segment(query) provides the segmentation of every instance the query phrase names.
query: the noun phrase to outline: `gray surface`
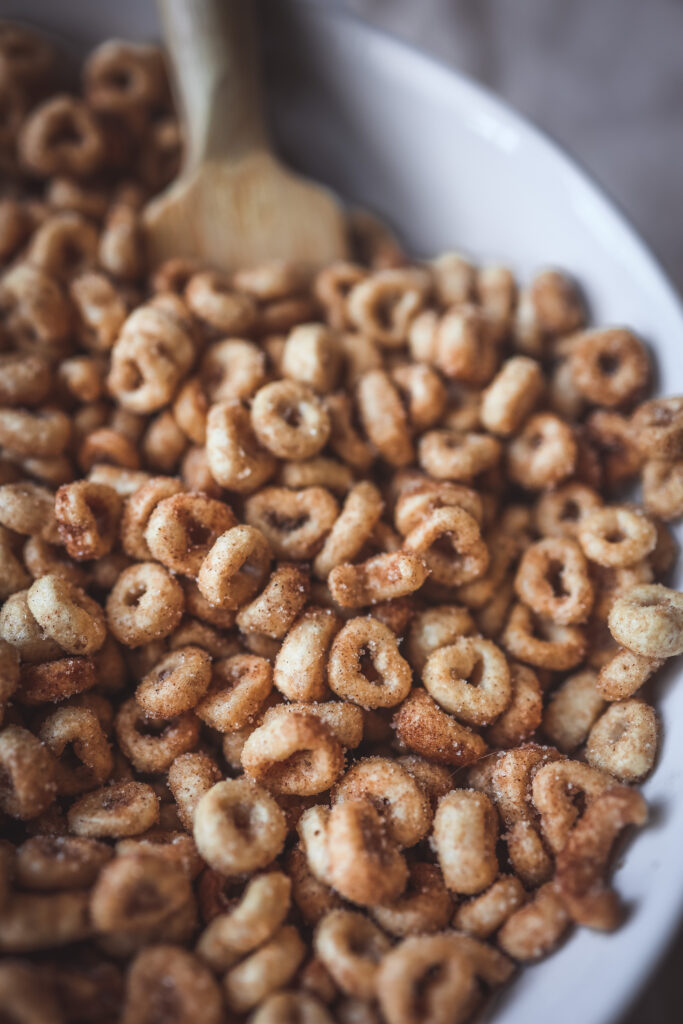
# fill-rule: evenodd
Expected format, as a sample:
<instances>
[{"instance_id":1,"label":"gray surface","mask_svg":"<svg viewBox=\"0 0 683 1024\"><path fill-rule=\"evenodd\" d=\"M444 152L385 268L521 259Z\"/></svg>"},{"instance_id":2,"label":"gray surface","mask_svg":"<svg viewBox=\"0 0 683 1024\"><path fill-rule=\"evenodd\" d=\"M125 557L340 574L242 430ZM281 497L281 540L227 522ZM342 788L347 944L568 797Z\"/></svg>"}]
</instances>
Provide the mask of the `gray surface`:
<instances>
[{"instance_id":1,"label":"gray surface","mask_svg":"<svg viewBox=\"0 0 683 1024\"><path fill-rule=\"evenodd\" d=\"M485 83L562 143L616 199L665 266L679 288L683 290L683 232L680 221L683 190L683 3L678 0L345 0L319 0L337 2L371 22L390 31ZM681 1024L683 930L670 954L623 1024Z\"/></svg>"}]
</instances>

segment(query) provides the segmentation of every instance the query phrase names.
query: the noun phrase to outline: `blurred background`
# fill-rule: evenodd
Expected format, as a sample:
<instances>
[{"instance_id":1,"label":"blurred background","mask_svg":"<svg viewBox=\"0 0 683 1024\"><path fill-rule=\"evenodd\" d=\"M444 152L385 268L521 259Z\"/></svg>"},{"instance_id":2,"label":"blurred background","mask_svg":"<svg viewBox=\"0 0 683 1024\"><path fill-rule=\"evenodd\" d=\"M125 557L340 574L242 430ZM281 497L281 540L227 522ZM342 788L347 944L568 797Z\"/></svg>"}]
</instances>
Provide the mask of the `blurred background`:
<instances>
[{"instance_id":1,"label":"blurred background","mask_svg":"<svg viewBox=\"0 0 683 1024\"><path fill-rule=\"evenodd\" d=\"M416 0L318 0L345 8L481 81L538 124L564 146L606 187L660 258L679 288L683 291L683 235L678 218L683 199L683 1L674 0Z\"/></svg>"},{"instance_id":2,"label":"blurred background","mask_svg":"<svg viewBox=\"0 0 683 1024\"><path fill-rule=\"evenodd\" d=\"M616 200L657 255L677 285L683 292L683 230L678 216L683 202L683 0L416 0L318 0L343 7L482 82L538 124L573 154ZM680 1024L683 1019L683 928L667 959L622 1024Z\"/></svg>"}]
</instances>

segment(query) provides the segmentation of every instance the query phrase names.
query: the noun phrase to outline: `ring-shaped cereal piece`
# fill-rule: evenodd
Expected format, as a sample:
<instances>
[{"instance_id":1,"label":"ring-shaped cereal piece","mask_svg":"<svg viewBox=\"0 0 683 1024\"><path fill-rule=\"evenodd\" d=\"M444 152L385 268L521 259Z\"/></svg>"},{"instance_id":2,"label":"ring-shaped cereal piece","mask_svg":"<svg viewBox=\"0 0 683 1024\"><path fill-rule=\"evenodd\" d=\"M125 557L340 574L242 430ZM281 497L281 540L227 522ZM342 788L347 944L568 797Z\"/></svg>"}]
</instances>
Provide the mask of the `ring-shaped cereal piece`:
<instances>
[{"instance_id":1,"label":"ring-shaped cereal piece","mask_svg":"<svg viewBox=\"0 0 683 1024\"><path fill-rule=\"evenodd\" d=\"M631 699L610 704L593 726L589 734L586 746L586 757L590 765L614 776L623 782L635 782L645 777L653 767L658 747L658 724L654 709L642 700Z\"/></svg>"},{"instance_id":2,"label":"ring-shaped cereal piece","mask_svg":"<svg viewBox=\"0 0 683 1024\"><path fill-rule=\"evenodd\" d=\"M179 480L171 477L153 477L145 482L130 495L124 505L121 523L121 540L124 551L131 557L142 560L149 560L152 556L144 536L151 513L159 502L176 494L182 490L183 486Z\"/></svg>"},{"instance_id":3,"label":"ring-shaped cereal piece","mask_svg":"<svg viewBox=\"0 0 683 1024\"><path fill-rule=\"evenodd\" d=\"M514 588L518 597L536 613L560 625L567 625L586 621L593 605L594 589L588 573L588 567L580 546L570 538L551 537L535 542L524 552L515 577Z\"/></svg>"},{"instance_id":4,"label":"ring-shaped cereal piece","mask_svg":"<svg viewBox=\"0 0 683 1024\"><path fill-rule=\"evenodd\" d=\"M392 949L382 960L378 974L377 989L381 1011L388 1024L462 1024L470 1012L478 994L475 976L470 961L454 940L453 934L447 932L433 935L409 936Z\"/></svg>"},{"instance_id":5,"label":"ring-shaped cereal piece","mask_svg":"<svg viewBox=\"0 0 683 1024\"><path fill-rule=\"evenodd\" d=\"M543 730L555 746L564 753L574 750L585 740L592 726L604 708L606 702L596 688L597 673L589 668L569 676L554 692L543 712Z\"/></svg>"},{"instance_id":6,"label":"ring-shaped cereal piece","mask_svg":"<svg viewBox=\"0 0 683 1024\"><path fill-rule=\"evenodd\" d=\"M495 467L499 463L502 451L500 441L486 434L448 429L427 431L421 436L418 446L418 460L422 469L436 480L444 480L468 483L477 475Z\"/></svg>"},{"instance_id":7,"label":"ring-shaped cereal piece","mask_svg":"<svg viewBox=\"0 0 683 1024\"><path fill-rule=\"evenodd\" d=\"M98 681L94 661L86 657L68 657L36 664L23 664L21 668L19 689L16 698L20 703L30 706L51 702L57 703L79 693L92 689Z\"/></svg>"},{"instance_id":8,"label":"ring-shaped cereal piece","mask_svg":"<svg viewBox=\"0 0 683 1024\"><path fill-rule=\"evenodd\" d=\"M396 900L370 908L370 912L373 918L385 932L400 938L413 934L429 934L445 928L450 920L452 909L451 895L445 885L440 868L434 864L418 861L409 865L409 879L405 890Z\"/></svg>"},{"instance_id":9,"label":"ring-shaped cereal piece","mask_svg":"<svg viewBox=\"0 0 683 1024\"><path fill-rule=\"evenodd\" d=\"M328 680L330 688L341 698L366 708L392 707L400 703L409 693L412 680L411 668L398 651L397 638L391 629L376 619L368 616L355 618L346 623L333 641L328 663Z\"/></svg>"},{"instance_id":10,"label":"ring-shaped cereal piece","mask_svg":"<svg viewBox=\"0 0 683 1024\"><path fill-rule=\"evenodd\" d=\"M394 522L397 530L405 536L435 509L454 506L464 509L479 525L483 521L483 503L479 494L471 488L460 484L445 482L439 482L426 478L418 478L409 484L400 494L396 503L394 513Z\"/></svg>"},{"instance_id":11,"label":"ring-shaped cereal piece","mask_svg":"<svg viewBox=\"0 0 683 1024\"><path fill-rule=\"evenodd\" d=\"M295 701L291 703L280 703L267 708L261 719L261 724L266 724L277 717L299 713L313 716L320 720L326 728L339 742L344 749L352 749L359 746L363 738L363 713L360 708L346 701Z\"/></svg>"},{"instance_id":12,"label":"ring-shaped cereal piece","mask_svg":"<svg viewBox=\"0 0 683 1024\"><path fill-rule=\"evenodd\" d=\"M575 537L583 521L604 504L600 495L590 487L577 481L572 481L543 493L538 500L535 511L536 526L540 534L545 537Z\"/></svg>"},{"instance_id":13,"label":"ring-shaped cereal piece","mask_svg":"<svg viewBox=\"0 0 683 1024\"><path fill-rule=\"evenodd\" d=\"M512 656L535 667L563 671L576 667L583 659L586 649L586 637L581 627L574 625L564 626L535 618L532 610L522 603L518 603L513 606L501 638L502 644Z\"/></svg>"},{"instance_id":14,"label":"ring-shaped cereal piece","mask_svg":"<svg viewBox=\"0 0 683 1024\"><path fill-rule=\"evenodd\" d=\"M100 722L94 712L84 707L69 706L60 708L42 722L39 734L40 738L56 759L55 772L57 791L60 796L74 796L103 784L111 774L114 764L113 756Z\"/></svg>"},{"instance_id":15,"label":"ring-shaped cereal piece","mask_svg":"<svg viewBox=\"0 0 683 1024\"><path fill-rule=\"evenodd\" d=\"M201 797L216 783L221 780L222 773L215 762L208 754L201 752L188 752L177 757L169 767L167 778L168 786L175 800L178 817L181 823L188 832L192 832L194 812Z\"/></svg>"},{"instance_id":16,"label":"ring-shaped cereal piece","mask_svg":"<svg viewBox=\"0 0 683 1024\"><path fill-rule=\"evenodd\" d=\"M329 608L309 607L293 624L283 640L275 661L273 672L273 684L287 699L295 701L317 701L323 699L328 692L327 681L327 669L328 653L332 642L341 625L341 619Z\"/></svg>"},{"instance_id":17,"label":"ring-shaped cereal piece","mask_svg":"<svg viewBox=\"0 0 683 1024\"><path fill-rule=\"evenodd\" d=\"M543 711L543 695L538 676L530 667L513 661L509 664L510 674L511 698L508 707L486 731L486 740L492 748L509 749L529 740L541 723Z\"/></svg>"},{"instance_id":18,"label":"ring-shaped cereal piece","mask_svg":"<svg viewBox=\"0 0 683 1024\"><path fill-rule=\"evenodd\" d=\"M422 307L428 286L428 278L426 274L412 269L388 268L377 271L361 280L351 288L346 301L346 313L357 329L384 348L399 348L406 340L410 323Z\"/></svg>"},{"instance_id":19,"label":"ring-shaped cereal piece","mask_svg":"<svg viewBox=\"0 0 683 1024\"><path fill-rule=\"evenodd\" d=\"M283 376L307 385L319 394L326 394L335 387L341 369L342 353L337 334L326 325L319 323L304 323L296 326L291 330L286 340L282 357L281 371Z\"/></svg>"},{"instance_id":20,"label":"ring-shaped cereal piece","mask_svg":"<svg viewBox=\"0 0 683 1024\"><path fill-rule=\"evenodd\" d=\"M111 551L117 538L119 521L121 513L121 498L110 486L82 480L61 486L55 496L55 514L61 539L71 557L79 560L100 558Z\"/></svg>"},{"instance_id":21,"label":"ring-shaped cereal piece","mask_svg":"<svg viewBox=\"0 0 683 1024\"><path fill-rule=\"evenodd\" d=\"M664 663L664 659L658 658L647 658L621 647L600 669L595 685L596 693L610 701L624 699L633 695Z\"/></svg>"},{"instance_id":22,"label":"ring-shaped cereal piece","mask_svg":"<svg viewBox=\"0 0 683 1024\"><path fill-rule=\"evenodd\" d=\"M324 407L310 387L297 381L289 380L279 380L263 386L255 395L252 403L251 420L254 431L259 441L276 456L283 459L305 459L316 455L327 443L331 427L329 417Z\"/></svg>"},{"instance_id":23,"label":"ring-shaped cereal piece","mask_svg":"<svg viewBox=\"0 0 683 1024\"><path fill-rule=\"evenodd\" d=\"M495 933L516 910L523 905L526 899L526 892L516 875L505 875L497 879L485 892L459 905L453 920L453 925L459 930L478 939L485 939Z\"/></svg>"},{"instance_id":24,"label":"ring-shaped cereal piece","mask_svg":"<svg viewBox=\"0 0 683 1024\"><path fill-rule=\"evenodd\" d=\"M351 767L335 787L332 796L333 804L340 801L365 799L373 803L383 819L389 837L401 847L411 847L425 837L431 825L431 809L423 790L409 772L395 761L384 757L372 756L363 758Z\"/></svg>"},{"instance_id":25,"label":"ring-shaped cereal piece","mask_svg":"<svg viewBox=\"0 0 683 1024\"><path fill-rule=\"evenodd\" d=\"M161 862L157 854L139 853L118 855L104 866L93 888L90 899L90 913L97 931L104 934L121 930L130 931L152 929L164 923L171 915L182 907L191 897L190 883L180 864L171 861Z\"/></svg>"},{"instance_id":26,"label":"ring-shaped cereal piece","mask_svg":"<svg viewBox=\"0 0 683 1024\"><path fill-rule=\"evenodd\" d=\"M53 96L34 108L23 123L18 141L19 154L23 166L32 174L42 177L61 175L87 178L100 168L105 155L105 145L103 135L94 113L85 102L73 96L64 94Z\"/></svg>"},{"instance_id":27,"label":"ring-shaped cereal piece","mask_svg":"<svg viewBox=\"0 0 683 1024\"><path fill-rule=\"evenodd\" d=\"M250 496L245 503L245 517L247 522L262 533L269 543L276 558L298 561L312 559L317 553L336 521L339 513L338 503L325 487L313 486L295 490L285 487L267 487Z\"/></svg>"},{"instance_id":28,"label":"ring-shaped cereal piece","mask_svg":"<svg viewBox=\"0 0 683 1024\"><path fill-rule=\"evenodd\" d=\"M390 372L391 378L403 396L407 406L408 418L413 429L419 432L433 426L440 421L447 404L447 391L438 373L431 367L423 363L404 363L393 367Z\"/></svg>"},{"instance_id":29,"label":"ring-shaped cereal piece","mask_svg":"<svg viewBox=\"0 0 683 1024\"><path fill-rule=\"evenodd\" d=\"M324 580L335 567L356 557L369 538L382 513L383 503L379 490L370 481L362 481L354 486L348 493L343 507L314 562L314 573Z\"/></svg>"},{"instance_id":30,"label":"ring-shaped cereal piece","mask_svg":"<svg viewBox=\"0 0 683 1024\"><path fill-rule=\"evenodd\" d=\"M479 725L489 724L503 713L511 700L510 670L505 654L491 641L476 637L461 637L455 643L434 651L428 658L422 672L422 677L426 690L442 708L468 724Z\"/></svg>"},{"instance_id":31,"label":"ring-shaped cereal piece","mask_svg":"<svg viewBox=\"0 0 683 1024\"><path fill-rule=\"evenodd\" d=\"M53 835L38 835L27 838L17 849L16 866L16 878L22 889L48 891L84 888L93 884L102 868L113 856L113 851L106 844L93 839L73 836Z\"/></svg>"},{"instance_id":32,"label":"ring-shaped cereal piece","mask_svg":"<svg viewBox=\"0 0 683 1024\"><path fill-rule=\"evenodd\" d=\"M217 972L227 970L245 954L258 947L271 938L283 923L290 909L292 883L288 876L279 871L273 871L257 876L248 882L237 905L213 917L199 938L197 945L197 954Z\"/></svg>"},{"instance_id":33,"label":"ring-shaped cereal piece","mask_svg":"<svg viewBox=\"0 0 683 1024\"><path fill-rule=\"evenodd\" d=\"M508 359L483 393L481 409L481 423L491 433L507 436L516 432L535 406L543 391L545 383L542 369L536 360L520 355Z\"/></svg>"},{"instance_id":34,"label":"ring-shaped cereal piece","mask_svg":"<svg viewBox=\"0 0 683 1024\"><path fill-rule=\"evenodd\" d=\"M391 947L390 940L374 923L361 913L343 909L336 909L331 911L319 922L314 936L313 945L316 954L329 971L336 984L347 994L366 1000L373 1000L376 993L376 978L380 962Z\"/></svg>"},{"instance_id":35,"label":"ring-shaped cereal piece","mask_svg":"<svg viewBox=\"0 0 683 1024\"><path fill-rule=\"evenodd\" d=\"M634 565L653 551L657 542L657 532L653 523L642 510L618 506L606 506L595 511L580 523L577 536L585 555L593 562L606 567L618 567Z\"/></svg>"},{"instance_id":36,"label":"ring-shaped cereal piece","mask_svg":"<svg viewBox=\"0 0 683 1024\"><path fill-rule=\"evenodd\" d=\"M264 384L266 376L266 360L264 352L252 342L239 338L228 338L207 347L200 364L200 380L210 403L249 398Z\"/></svg>"},{"instance_id":37,"label":"ring-shaped cereal piece","mask_svg":"<svg viewBox=\"0 0 683 1024\"><path fill-rule=\"evenodd\" d=\"M135 692L135 700L149 718L165 720L174 718L179 715L194 708L207 691L211 680L211 658L208 652L196 646L186 646L175 649L161 659L139 684Z\"/></svg>"},{"instance_id":38,"label":"ring-shaped cereal piece","mask_svg":"<svg viewBox=\"0 0 683 1024\"><path fill-rule=\"evenodd\" d=\"M256 303L249 295L232 289L228 280L222 273L210 271L202 271L192 275L185 289L185 299L191 311L213 331L237 336L252 329L256 319Z\"/></svg>"},{"instance_id":39,"label":"ring-shaped cereal piece","mask_svg":"<svg viewBox=\"0 0 683 1024\"><path fill-rule=\"evenodd\" d=\"M103 42L90 53L83 69L85 95L92 108L101 112L126 118L148 111L161 104L165 97L166 86L162 55L157 47L113 40Z\"/></svg>"},{"instance_id":40,"label":"ring-shaped cereal piece","mask_svg":"<svg viewBox=\"0 0 683 1024\"><path fill-rule=\"evenodd\" d=\"M498 943L503 951L516 960L521 962L534 961L553 950L559 942L569 925L570 919L563 902L557 892L555 884L551 882L541 886L530 901L523 905L512 914L503 925L498 935Z\"/></svg>"},{"instance_id":41,"label":"ring-shaped cereal piece","mask_svg":"<svg viewBox=\"0 0 683 1024\"><path fill-rule=\"evenodd\" d=\"M194 838L201 855L213 869L224 875L249 874L269 864L282 850L287 832L285 816L273 797L265 790L246 778L221 781L214 786L199 800L194 817Z\"/></svg>"},{"instance_id":42,"label":"ring-shaped cereal piece","mask_svg":"<svg viewBox=\"0 0 683 1024\"><path fill-rule=\"evenodd\" d=\"M194 954L171 944L148 945L138 952L128 971L126 986L126 995L121 1020L122 1024L153 1024L160 1005L164 1006L164 1013L171 1015L178 1024L192 1024L200 1019L203 1024L220 1024L223 1019L223 1002L218 984L210 972Z\"/></svg>"},{"instance_id":43,"label":"ring-shaped cereal piece","mask_svg":"<svg viewBox=\"0 0 683 1024\"><path fill-rule=\"evenodd\" d=\"M274 639L278 639L284 636L305 605L310 587L310 580L306 570L292 565L282 565L274 571L262 591L250 604L243 606L237 616L237 624L244 633L262 633Z\"/></svg>"},{"instance_id":44,"label":"ring-shaped cereal piece","mask_svg":"<svg viewBox=\"0 0 683 1024\"><path fill-rule=\"evenodd\" d=\"M460 894L472 895L487 889L495 880L500 870L496 851L499 829L498 815L491 801L484 793L462 789L455 789L440 800L434 819L432 841L447 889Z\"/></svg>"},{"instance_id":45,"label":"ring-shaped cereal piece","mask_svg":"<svg viewBox=\"0 0 683 1024\"><path fill-rule=\"evenodd\" d=\"M394 467L402 467L412 462L414 458L414 448L405 410L398 390L385 370L373 369L365 373L359 378L356 388L356 406L363 429L368 439L384 460Z\"/></svg>"},{"instance_id":46,"label":"ring-shaped cereal piece","mask_svg":"<svg viewBox=\"0 0 683 1024\"><path fill-rule=\"evenodd\" d=\"M340 459L354 470L364 472L368 470L373 461L373 451L368 442L361 436L355 423L354 405L350 396L345 393L337 393L325 395L325 406L329 414L331 425L331 430L329 442L331 448Z\"/></svg>"},{"instance_id":47,"label":"ring-shaped cereal piece","mask_svg":"<svg viewBox=\"0 0 683 1024\"><path fill-rule=\"evenodd\" d=\"M642 486L643 502L647 510L651 513L666 521L679 518L683 513L683 460L670 461L655 459L645 462L642 474Z\"/></svg>"},{"instance_id":48,"label":"ring-shaped cereal piece","mask_svg":"<svg viewBox=\"0 0 683 1024\"><path fill-rule=\"evenodd\" d=\"M207 421L206 454L211 475L220 486L241 494L249 494L265 484L276 470L276 460L269 450L262 446L254 433L249 412L238 400L233 399L215 403L209 410Z\"/></svg>"},{"instance_id":49,"label":"ring-shaped cereal piece","mask_svg":"<svg viewBox=\"0 0 683 1024\"><path fill-rule=\"evenodd\" d=\"M411 751L440 765L462 766L475 762L487 752L487 746L481 736L458 722L455 718L443 711L424 689L414 689L403 703L394 716L392 724L401 743Z\"/></svg>"},{"instance_id":50,"label":"ring-shaped cereal piece","mask_svg":"<svg viewBox=\"0 0 683 1024\"><path fill-rule=\"evenodd\" d=\"M198 589L210 603L223 608L237 609L253 597L264 582L273 556L270 545L260 530L248 525L237 525L218 537L201 563L197 579Z\"/></svg>"},{"instance_id":51,"label":"ring-shaped cereal piece","mask_svg":"<svg viewBox=\"0 0 683 1024\"><path fill-rule=\"evenodd\" d=\"M196 577L203 561L220 535L236 526L235 516L228 505L200 493L180 492L158 502L150 514L144 537L152 555L173 572Z\"/></svg>"},{"instance_id":52,"label":"ring-shaped cereal piece","mask_svg":"<svg viewBox=\"0 0 683 1024\"><path fill-rule=\"evenodd\" d=\"M109 627L115 638L126 646L134 648L153 640L161 639L171 634L180 621L184 608L184 594L177 580L162 566L153 562L140 562L123 571L114 585L107 599L106 610Z\"/></svg>"},{"instance_id":53,"label":"ring-shaped cereal piece","mask_svg":"<svg viewBox=\"0 0 683 1024\"><path fill-rule=\"evenodd\" d=\"M26 600L33 616L46 635L58 643L61 648L71 654L90 654L102 648L106 635L106 625L102 608L80 588L59 575L49 574L35 581L29 589Z\"/></svg>"},{"instance_id":54,"label":"ring-shaped cereal piece","mask_svg":"<svg viewBox=\"0 0 683 1024\"><path fill-rule=\"evenodd\" d=\"M69 828L74 835L97 838L116 838L139 835L155 825L159 818L159 800L152 786L142 782L130 781L109 784L83 796L72 804L67 813Z\"/></svg>"},{"instance_id":55,"label":"ring-shaped cereal piece","mask_svg":"<svg viewBox=\"0 0 683 1024\"><path fill-rule=\"evenodd\" d=\"M405 887L407 876L406 862L394 842L390 839L386 828L376 808L368 800L345 800L334 805L329 815L326 831L330 882L344 898L363 906L375 905L398 897Z\"/></svg>"},{"instance_id":56,"label":"ring-shaped cereal piece","mask_svg":"<svg viewBox=\"0 0 683 1024\"><path fill-rule=\"evenodd\" d=\"M27 663L43 662L60 658L63 653L62 648L40 626L31 612L27 602L28 590L21 590L9 596L0 609L0 637L16 651L22 662Z\"/></svg>"},{"instance_id":57,"label":"ring-shaped cereal piece","mask_svg":"<svg viewBox=\"0 0 683 1024\"><path fill-rule=\"evenodd\" d=\"M0 790L0 810L11 817L26 821L38 817L53 803L56 795L56 766L51 753L39 739L26 729L17 725L8 725L0 733L0 772L2 779Z\"/></svg>"},{"instance_id":58,"label":"ring-shaped cereal piece","mask_svg":"<svg viewBox=\"0 0 683 1024\"><path fill-rule=\"evenodd\" d=\"M650 373L650 362L645 346L631 331L620 328L609 328L584 332L577 340L571 351L569 359L574 383L584 397L595 404L612 408L631 404L643 393L649 383Z\"/></svg>"},{"instance_id":59,"label":"ring-shaped cereal piece","mask_svg":"<svg viewBox=\"0 0 683 1024\"><path fill-rule=\"evenodd\" d=\"M683 396L673 396L651 400L640 405L632 415L631 426L634 441L644 457L670 461L683 458Z\"/></svg>"},{"instance_id":60,"label":"ring-shaped cereal piece","mask_svg":"<svg viewBox=\"0 0 683 1024\"><path fill-rule=\"evenodd\" d=\"M306 948L296 928L291 925L285 925L266 943L226 973L223 983L223 988L228 1007L236 1013L242 1014L263 1002L271 992L288 984L299 968L305 956Z\"/></svg>"},{"instance_id":61,"label":"ring-shaped cereal piece","mask_svg":"<svg viewBox=\"0 0 683 1024\"><path fill-rule=\"evenodd\" d=\"M425 515L421 522L414 526L404 539L404 548L417 553L424 559L431 574L431 579L438 583L450 586L456 586L467 583L481 576L488 569L489 559L488 548L482 539L477 521L462 508L455 506L446 508L436 508ZM447 550L448 545L453 552Z\"/></svg>"},{"instance_id":62,"label":"ring-shaped cereal piece","mask_svg":"<svg viewBox=\"0 0 683 1024\"><path fill-rule=\"evenodd\" d=\"M667 658L683 653L683 594L659 584L636 586L616 598L609 613L608 622L610 633L622 646L647 658Z\"/></svg>"},{"instance_id":63,"label":"ring-shaped cereal piece","mask_svg":"<svg viewBox=\"0 0 683 1024\"><path fill-rule=\"evenodd\" d=\"M119 405L128 411L145 415L158 411L170 402L181 380L192 364L195 350L190 333L179 319L168 310L149 305L139 307L127 317L112 350L110 370L107 380L107 386Z\"/></svg>"},{"instance_id":64,"label":"ring-shaped cereal piece","mask_svg":"<svg viewBox=\"0 0 683 1024\"><path fill-rule=\"evenodd\" d=\"M429 571L421 554L406 550L398 550L376 555L357 565L346 563L339 564L330 572L327 582L333 600L343 608L359 608L403 597L418 590L428 577Z\"/></svg>"},{"instance_id":65,"label":"ring-shaped cereal piece","mask_svg":"<svg viewBox=\"0 0 683 1024\"><path fill-rule=\"evenodd\" d=\"M154 774L166 771L177 757L194 749L199 741L199 720L189 711L174 718L161 721L148 718L133 696L121 705L115 719L115 733L121 751L139 772Z\"/></svg>"},{"instance_id":66,"label":"ring-shaped cereal piece","mask_svg":"<svg viewBox=\"0 0 683 1024\"><path fill-rule=\"evenodd\" d=\"M297 712L270 719L255 729L247 739L242 750L241 761L245 772L273 793L309 796L327 791L336 781L344 770L344 756L341 744L316 716Z\"/></svg>"},{"instance_id":67,"label":"ring-shaped cereal piece","mask_svg":"<svg viewBox=\"0 0 683 1024\"><path fill-rule=\"evenodd\" d=\"M475 624L469 612L458 604L434 606L419 612L413 619L409 627L406 649L407 658L415 672L421 675L425 663L432 652L452 643L461 637L473 634L475 630Z\"/></svg>"},{"instance_id":68,"label":"ring-shaped cereal piece","mask_svg":"<svg viewBox=\"0 0 683 1024\"><path fill-rule=\"evenodd\" d=\"M578 447L571 427L557 416L550 413L537 413L527 421L522 431L509 443L507 454L508 474L513 481L528 490L539 490L559 484L575 473L579 452Z\"/></svg>"},{"instance_id":69,"label":"ring-shaped cereal piece","mask_svg":"<svg viewBox=\"0 0 683 1024\"><path fill-rule=\"evenodd\" d=\"M564 848L571 832L587 806L598 796L613 785L611 775L578 761L568 759L541 766L535 773L531 785L531 795L534 806L539 813L542 832L552 851L557 854ZM579 810L580 799L585 806Z\"/></svg>"}]
</instances>

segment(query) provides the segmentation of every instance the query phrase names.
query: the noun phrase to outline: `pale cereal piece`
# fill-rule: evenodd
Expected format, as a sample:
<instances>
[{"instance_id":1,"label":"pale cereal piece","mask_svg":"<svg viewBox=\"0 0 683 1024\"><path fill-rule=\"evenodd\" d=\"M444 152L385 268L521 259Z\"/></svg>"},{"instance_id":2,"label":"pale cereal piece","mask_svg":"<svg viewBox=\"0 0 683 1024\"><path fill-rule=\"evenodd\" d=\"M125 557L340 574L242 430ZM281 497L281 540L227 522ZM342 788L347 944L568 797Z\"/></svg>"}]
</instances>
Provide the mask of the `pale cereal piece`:
<instances>
[{"instance_id":1,"label":"pale cereal piece","mask_svg":"<svg viewBox=\"0 0 683 1024\"><path fill-rule=\"evenodd\" d=\"M458 789L443 797L439 803L435 816L432 841L447 886L451 891L468 895L480 892L490 886L497 876L499 869L495 848L498 838L498 818L492 803L486 795L475 791Z\"/></svg>"},{"instance_id":2,"label":"pale cereal piece","mask_svg":"<svg viewBox=\"0 0 683 1024\"><path fill-rule=\"evenodd\" d=\"M503 951L516 960L523 962L536 960L550 952L558 945L569 926L569 916L561 899L557 894L553 883L548 883L541 887L531 900L514 913L503 925L498 935L498 942Z\"/></svg>"},{"instance_id":3,"label":"pale cereal piece","mask_svg":"<svg viewBox=\"0 0 683 1024\"><path fill-rule=\"evenodd\" d=\"M594 670L586 669L567 677L556 691L552 693L543 713L543 730L559 750L567 754L577 748L586 738L592 726L605 706L605 700L597 688L598 675Z\"/></svg>"},{"instance_id":4,"label":"pale cereal piece","mask_svg":"<svg viewBox=\"0 0 683 1024\"><path fill-rule=\"evenodd\" d=\"M667 658L683 653L683 594L659 584L633 587L622 596L617 597L609 613L608 623L611 634L620 644L637 654L651 658Z\"/></svg>"},{"instance_id":5,"label":"pale cereal piece","mask_svg":"<svg viewBox=\"0 0 683 1024\"><path fill-rule=\"evenodd\" d=\"M478 939L487 939L502 927L505 923L527 900L527 895L520 881L515 875L507 875L499 878L483 893L459 905L453 918L454 927Z\"/></svg>"},{"instance_id":6,"label":"pale cereal piece","mask_svg":"<svg viewBox=\"0 0 683 1024\"><path fill-rule=\"evenodd\" d=\"M637 781L645 777L653 767L658 747L658 724L654 709L642 700L631 699L610 704L592 728L586 746L586 757L590 764L613 775L623 782Z\"/></svg>"}]
</instances>

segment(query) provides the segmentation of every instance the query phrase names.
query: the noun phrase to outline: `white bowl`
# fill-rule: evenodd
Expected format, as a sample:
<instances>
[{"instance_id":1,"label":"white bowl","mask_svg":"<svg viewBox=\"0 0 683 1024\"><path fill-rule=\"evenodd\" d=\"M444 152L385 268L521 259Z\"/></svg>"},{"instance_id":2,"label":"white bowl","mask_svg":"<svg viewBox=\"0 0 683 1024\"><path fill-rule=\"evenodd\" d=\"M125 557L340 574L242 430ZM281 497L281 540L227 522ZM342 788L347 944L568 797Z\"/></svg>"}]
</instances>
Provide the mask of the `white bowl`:
<instances>
[{"instance_id":1,"label":"white bowl","mask_svg":"<svg viewBox=\"0 0 683 1024\"><path fill-rule=\"evenodd\" d=\"M570 270L584 285L596 322L632 325L656 350L661 386L668 393L683 392L683 312L671 284L624 217L580 169L546 137L474 83L405 46L322 4L272 0L263 6L270 108L277 142L293 162L349 197L386 214L414 252L427 254L454 246L481 258L496 258L511 263L523 277L540 265L555 264ZM672 686L675 667L658 687L663 734L657 769L644 788L651 807L651 824L628 846L614 882L629 906L629 918L617 933L605 936L579 929L559 952L523 973L494 1008L497 1024L551 1021L555 1024L605 1024L618 1018L656 963L683 910L683 803L677 795L683 779L683 688ZM20 18L57 31L79 47L112 35L139 39L156 35L152 0L120 0L106 4L83 0L3 0L3 16Z\"/></svg>"}]
</instances>

